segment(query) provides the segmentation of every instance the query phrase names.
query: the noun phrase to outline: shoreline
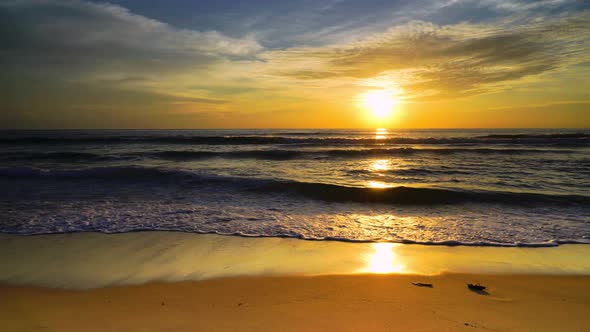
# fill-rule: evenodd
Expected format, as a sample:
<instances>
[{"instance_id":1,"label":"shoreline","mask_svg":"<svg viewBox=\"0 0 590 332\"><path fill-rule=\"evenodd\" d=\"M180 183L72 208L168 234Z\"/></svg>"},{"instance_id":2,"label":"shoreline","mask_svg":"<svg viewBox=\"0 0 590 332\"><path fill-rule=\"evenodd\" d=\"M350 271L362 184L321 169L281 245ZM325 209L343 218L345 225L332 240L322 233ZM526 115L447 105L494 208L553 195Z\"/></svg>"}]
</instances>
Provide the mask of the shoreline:
<instances>
[{"instance_id":1,"label":"shoreline","mask_svg":"<svg viewBox=\"0 0 590 332\"><path fill-rule=\"evenodd\" d=\"M0 283L15 285L81 289L160 282L193 281L226 277L257 276L298 276L375 274L384 273L427 275L446 273L551 275L590 275L590 245L574 244L538 248L510 247L437 246L388 243L358 243L331 241L310 241L288 238L255 238L174 232L157 232L151 231L113 234L93 233L78 233L28 236L0 234Z\"/></svg>"},{"instance_id":2,"label":"shoreline","mask_svg":"<svg viewBox=\"0 0 590 332\"><path fill-rule=\"evenodd\" d=\"M354 331L474 331L583 331L590 323L587 309L590 302L590 276L446 274L431 276L400 274L373 275L277 276L237 277L167 283L157 282L138 285L108 287L86 290L70 290L35 287L0 286L4 301L0 301L0 324L11 331L164 331L192 331L196 330L217 331L324 331L331 330ZM487 286L487 294L476 293L466 288L467 282L477 282ZM432 288L414 286L412 282L432 283Z\"/></svg>"},{"instance_id":3,"label":"shoreline","mask_svg":"<svg viewBox=\"0 0 590 332\"><path fill-rule=\"evenodd\" d=\"M399 245L433 246L456 247L484 247L507 248L548 248L566 245L590 245L590 240L583 239L577 240L554 240L542 242L528 243L515 242L511 243L483 242L461 242L453 240L447 240L438 242L434 241L425 242L406 240L400 242L384 240L359 240L336 237L316 238L309 238L301 236L277 235L253 235L238 233L223 233L214 231L208 232L195 231L197 232L178 230L160 230L143 229L139 230L109 232L97 231L69 231L45 233L31 233L5 232L0 231L0 235L28 237L40 237L56 235L90 234L117 235L135 233L174 233L200 235L207 235L229 237L236 237L252 239L263 239L272 238L296 240L316 242L336 242L370 244L381 243L389 243Z\"/></svg>"}]
</instances>

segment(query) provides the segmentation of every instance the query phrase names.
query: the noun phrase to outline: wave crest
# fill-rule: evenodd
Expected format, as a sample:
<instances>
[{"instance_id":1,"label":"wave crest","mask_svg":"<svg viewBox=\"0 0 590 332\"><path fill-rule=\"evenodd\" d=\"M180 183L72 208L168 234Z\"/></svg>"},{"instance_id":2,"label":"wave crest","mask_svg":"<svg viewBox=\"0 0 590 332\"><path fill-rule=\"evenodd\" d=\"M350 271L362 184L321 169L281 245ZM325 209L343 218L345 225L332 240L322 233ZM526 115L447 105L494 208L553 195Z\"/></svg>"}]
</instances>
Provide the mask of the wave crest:
<instances>
[{"instance_id":1,"label":"wave crest","mask_svg":"<svg viewBox=\"0 0 590 332\"><path fill-rule=\"evenodd\" d=\"M572 154L576 151L565 149L527 149L485 148L411 148L406 148L345 149L317 150L276 149L260 150L214 151L176 150L119 153L103 154L84 152L39 152L35 153L25 152L14 152L0 153L0 160L35 161L96 162L130 160L147 158L180 161L209 159L214 158L237 159L285 160L300 159L341 158L366 158L375 157L404 156L420 154L439 155L466 154L495 155L549 154Z\"/></svg>"},{"instance_id":2,"label":"wave crest","mask_svg":"<svg viewBox=\"0 0 590 332\"><path fill-rule=\"evenodd\" d=\"M168 169L152 167L126 166L119 167L104 167L64 170L52 170L28 167L6 168L0 168L0 178L25 178L29 179L40 178L74 179L99 179L103 181L139 181L150 182L163 180L180 181L184 184L189 183L196 185L223 185L224 189L266 194L274 194L278 193L302 196L311 199L336 202L354 202L411 205L424 205L470 203L487 203L513 205L590 205L590 197L575 195L556 195L533 193L463 190L457 190L434 188L399 187L383 188L352 187L332 184L256 178L246 178L201 174L188 170Z\"/></svg>"},{"instance_id":3,"label":"wave crest","mask_svg":"<svg viewBox=\"0 0 590 332\"><path fill-rule=\"evenodd\" d=\"M102 137L98 136L92 137L54 137L34 136L15 138L0 138L0 144L32 144L36 145L45 144L129 144L137 143L209 145L266 145L270 144L285 145L297 144L302 145L365 145L398 144L451 145L514 145L585 146L590 145L590 134L584 133L574 134L518 135L505 135L501 134L471 137L427 138L391 137L379 139L364 137L360 138L340 137L308 137L304 135L284 136L270 136L266 135L258 136L195 136L187 135L165 136L120 136Z\"/></svg>"}]
</instances>

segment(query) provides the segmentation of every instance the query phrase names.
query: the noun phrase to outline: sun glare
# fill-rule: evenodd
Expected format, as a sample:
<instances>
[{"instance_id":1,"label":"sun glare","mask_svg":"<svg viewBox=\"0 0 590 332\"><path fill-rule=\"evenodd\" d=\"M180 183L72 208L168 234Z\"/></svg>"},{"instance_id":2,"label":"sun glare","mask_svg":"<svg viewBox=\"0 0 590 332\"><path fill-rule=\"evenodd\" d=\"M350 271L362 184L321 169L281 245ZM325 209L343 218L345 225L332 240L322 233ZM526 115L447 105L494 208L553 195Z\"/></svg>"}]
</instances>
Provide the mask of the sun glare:
<instances>
[{"instance_id":1,"label":"sun glare","mask_svg":"<svg viewBox=\"0 0 590 332\"><path fill-rule=\"evenodd\" d=\"M375 139L379 140L384 139L387 137L388 132L386 128L377 128L376 131L375 135Z\"/></svg>"},{"instance_id":2,"label":"sun glare","mask_svg":"<svg viewBox=\"0 0 590 332\"><path fill-rule=\"evenodd\" d=\"M372 245L374 252L368 255L366 259L367 264L363 271L364 272L381 274L386 273L399 273L404 271L405 267L404 265L400 263L395 251L396 245L392 243L376 243Z\"/></svg>"},{"instance_id":3,"label":"sun glare","mask_svg":"<svg viewBox=\"0 0 590 332\"><path fill-rule=\"evenodd\" d=\"M369 181L368 180L367 185L369 188L373 188L380 189L393 187L392 185L384 182L376 181Z\"/></svg>"},{"instance_id":4,"label":"sun glare","mask_svg":"<svg viewBox=\"0 0 590 332\"><path fill-rule=\"evenodd\" d=\"M378 90L376 91L369 91L363 95L362 100L364 107L371 113L372 117L376 120L385 120L392 115L393 109L396 103L396 99L388 91L382 90Z\"/></svg>"},{"instance_id":5,"label":"sun glare","mask_svg":"<svg viewBox=\"0 0 590 332\"><path fill-rule=\"evenodd\" d=\"M390 169L390 161L386 159L382 159L378 160L375 160L371 165L371 169L378 172L379 171L386 171Z\"/></svg>"}]
</instances>

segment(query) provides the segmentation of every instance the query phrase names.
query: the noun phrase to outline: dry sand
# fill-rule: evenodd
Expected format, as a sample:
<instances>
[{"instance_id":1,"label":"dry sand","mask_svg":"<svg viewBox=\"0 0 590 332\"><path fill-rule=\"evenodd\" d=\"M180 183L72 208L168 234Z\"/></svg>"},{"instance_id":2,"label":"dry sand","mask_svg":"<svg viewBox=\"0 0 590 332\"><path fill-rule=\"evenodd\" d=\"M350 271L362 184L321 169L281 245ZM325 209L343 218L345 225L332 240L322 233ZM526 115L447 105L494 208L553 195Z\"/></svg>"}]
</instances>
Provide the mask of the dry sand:
<instances>
[{"instance_id":1,"label":"dry sand","mask_svg":"<svg viewBox=\"0 0 590 332\"><path fill-rule=\"evenodd\" d=\"M89 290L68 290L45 288L5 286L0 288L0 331L248 331L529 331L587 331L590 327L590 276L542 276L508 275L446 274L436 276L396 275L363 275L296 277L246 277L101 288ZM466 287L467 282L478 282L488 287L488 295L477 294ZM413 286L411 282L433 283L433 288Z\"/></svg>"}]
</instances>

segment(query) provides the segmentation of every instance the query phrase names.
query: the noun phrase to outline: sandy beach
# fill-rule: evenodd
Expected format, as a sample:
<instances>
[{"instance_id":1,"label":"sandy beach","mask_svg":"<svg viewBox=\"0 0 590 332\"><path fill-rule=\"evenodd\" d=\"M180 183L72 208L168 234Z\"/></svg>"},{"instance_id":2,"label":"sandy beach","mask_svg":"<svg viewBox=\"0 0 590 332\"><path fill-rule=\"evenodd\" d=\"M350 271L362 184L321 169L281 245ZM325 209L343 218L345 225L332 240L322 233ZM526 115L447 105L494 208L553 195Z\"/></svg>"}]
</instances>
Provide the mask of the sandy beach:
<instances>
[{"instance_id":1,"label":"sandy beach","mask_svg":"<svg viewBox=\"0 0 590 332\"><path fill-rule=\"evenodd\" d=\"M590 323L587 310L590 305L590 277L559 276L446 274L437 276L393 275L320 276L316 277L251 277L215 279L196 282L157 283L79 291L29 287L0 287L0 323L5 331L275 331L525 331L586 331ZM479 282L488 287L488 294L477 294L466 287L466 282ZM412 282L433 283L433 288L413 286Z\"/></svg>"},{"instance_id":2,"label":"sandy beach","mask_svg":"<svg viewBox=\"0 0 590 332\"><path fill-rule=\"evenodd\" d=\"M365 331L585 331L590 324L587 311L590 306L590 246L575 245L541 248L452 247L375 243L352 243L272 238L245 238L232 236L200 235L169 232L139 232L111 235L91 233L34 236L0 235L0 326L6 331ZM486 286L486 293L477 293L467 289L467 283L479 283ZM432 288L414 286L413 282L430 283Z\"/></svg>"}]
</instances>

